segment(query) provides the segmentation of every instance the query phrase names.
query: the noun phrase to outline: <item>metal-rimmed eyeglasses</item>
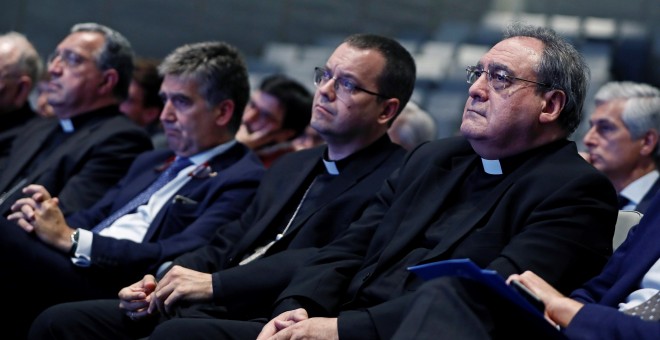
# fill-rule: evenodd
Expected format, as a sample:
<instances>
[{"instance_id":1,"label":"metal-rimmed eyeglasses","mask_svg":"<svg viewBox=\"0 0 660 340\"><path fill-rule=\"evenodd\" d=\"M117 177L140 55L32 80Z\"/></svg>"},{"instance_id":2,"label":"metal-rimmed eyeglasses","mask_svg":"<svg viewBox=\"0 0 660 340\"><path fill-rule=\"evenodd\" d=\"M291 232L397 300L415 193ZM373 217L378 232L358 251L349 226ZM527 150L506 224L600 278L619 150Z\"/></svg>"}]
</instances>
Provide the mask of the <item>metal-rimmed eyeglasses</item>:
<instances>
[{"instance_id":1,"label":"metal-rimmed eyeglasses","mask_svg":"<svg viewBox=\"0 0 660 340\"><path fill-rule=\"evenodd\" d=\"M508 87L516 80L518 80L533 83L541 86L550 88L551 85L508 75L506 70L498 69L500 70L485 70L477 66L469 66L466 68L467 76L467 83L472 84L476 82L483 73L486 73L489 85L496 91L502 90Z\"/></svg>"},{"instance_id":2,"label":"metal-rimmed eyeglasses","mask_svg":"<svg viewBox=\"0 0 660 340\"><path fill-rule=\"evenodd\" d=\"M48 56L47 62L50 66L58 57L67 67L75 67L80 65L88 59L75 52L69 50L65 50L59 51L56 50Z\"/></svg>"},{"instance_id":3,"label":"metal-rimmed eyeglasses","mask_svg":"<svg viewBox=\"0 0 660 340\"><path fill-rule=\"evenodd\" d=\"M386 99L391 98L382 94L359 87L353 80L345 77L335 77L328 69L321 67L315 67L314 72L314 84L318 87L323 86L331 80L334 80L333 87L338 97L339 97L343 100L347 100L357 91L361 91L371 95L377 96Z\"/></svg>"}]
</instances>

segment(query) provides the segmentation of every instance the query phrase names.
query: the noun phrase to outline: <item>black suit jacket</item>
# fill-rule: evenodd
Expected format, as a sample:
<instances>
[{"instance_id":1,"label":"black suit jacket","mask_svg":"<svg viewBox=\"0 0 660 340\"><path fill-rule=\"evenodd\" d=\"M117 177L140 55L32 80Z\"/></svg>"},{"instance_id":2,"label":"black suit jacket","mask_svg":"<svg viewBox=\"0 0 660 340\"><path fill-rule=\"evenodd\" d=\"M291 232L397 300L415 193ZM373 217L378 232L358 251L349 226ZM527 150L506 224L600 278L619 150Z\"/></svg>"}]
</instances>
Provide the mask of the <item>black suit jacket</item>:
<instances>
[{"instance_id":1,"label":"black suit jacket","mask_svg":"<svg viewBox=\"0 0 660 340\"><path fill-rule=\"evenodd\" d=\"M61 198L61 209L66 214L87 208L99 200L125 173L137 155L152 148L150 139L144 130L133 123L114 106L110 106L84 114L83 122L75 127L75 132L71 135L51 153L43 158L33 172L25 175L26 184L41 184L53 195ZM21 179L23 170L38 153L43 144L49 143L48 137L57 129L61 129L58 118L45 118L32 121L16 138L9 157L10 161L0 176L0 192L7 192ZM6 198L0 205L0 212L5 215L13 203L23 195L18 189L14 194Z\"/></svg>"},{"instance_id":2,"label":"black suit jacket","mask_svg":"<svg viewBox=\"0 0 660 340\"><path fill-rule=\"evenodd\" d=\"M462 136L423 144L409 155L399 171L387 180L374 201L359 220L353 223L341 237L322 249L304 268L297 272L291 283L280 296L274 315L298 307L305 307L314 316L338 316L339 338L390 338L396 328L411 292L417 289L422 280L404 269L409 265L454 258L470 258L481 267L493 269L504 277L531 269L564 292L570 291L599 272L611 251L611 241L617 214L615 191L607 178L584 161L578 154L574 142L561 141L539 148L481 199L465 218L446 227L439 243L427 247L423 257L405 265L399 262L408 255L425 247L419 242L434 225L436 214L446 204L445 199L455 186L462 184L469 166L480 165L480 160Z\"/></svg>"},{"instance_id":3,"label":"black suit jacket","mask_svg":"<svg viewBox=\"0 0 660 340\"><path fill-rule=\"evenodd\" d=\"M31 108L27 102L24 106L11 112L0 114L0 119L2 123L0 127L0 175L7 164L10 151L14 140L21 130L31 119L40 118Z\"/></svg>"},{"instance_id":4,"label":"black suit jacket","mask_svg":"<svg viewBox=\"0 0 660 340\"><path fill-rule=\"evenodd\" d=\"M0 238L0 264L6 276L15 278L11 280L0 280L0 289L12 292L12 296L30 296L30 303L16 304L16 311L25 320L29 320L47 306L63 302L96 298L115 298L120 289L139 280L147 273L154 273L159 264L208 243L217 228L239 217L251 201L265 170L257 156L242 144L237 143L209 161L210 171L204 176L194 176L176 193L190 199L185 201L171 200L163 206L154 219L141 243L98 235L93 235L91 267L81 267L74 265L68 255L57 251L21 229L5 220L0 223L4 231L4 237ZM69 217L66 222L72 227L90 229L112 212L122 206L147 187L160 174L156 169L174 155L170 150L157 150L141 154L131 167L127 175L94 206Z\"/></svg>"},{"instance_id":5,"label":"black suit jacket","mask_svg":"<svg viewBox=\"0 0 660 340\"><path fill-rule=\"evenodd\" d=\"M196 270L213 273L214 297L216 304L227 309L232 318L247 318L255 316L268 316L275 298L286 285L295 270L320 248L338 236L352 221L356 220L386 178L401 164L405 151L390 141L386 134L375 143L351 156L350 160L326 191L315 202L315 208L297 217L283 238L268 250L264 257L242 266L237 266L239 261L261 244L262 235L274 235L273 230L282 227L281 223L286 223L281 217L290 211L292 197L308 182L308 178L319 164L326 149L325 145L310 149L284 155L269 168L252 203L240 219L219 229L211 244L196 251L177 258L173 263Z\"/></svg>"}]
</instances>

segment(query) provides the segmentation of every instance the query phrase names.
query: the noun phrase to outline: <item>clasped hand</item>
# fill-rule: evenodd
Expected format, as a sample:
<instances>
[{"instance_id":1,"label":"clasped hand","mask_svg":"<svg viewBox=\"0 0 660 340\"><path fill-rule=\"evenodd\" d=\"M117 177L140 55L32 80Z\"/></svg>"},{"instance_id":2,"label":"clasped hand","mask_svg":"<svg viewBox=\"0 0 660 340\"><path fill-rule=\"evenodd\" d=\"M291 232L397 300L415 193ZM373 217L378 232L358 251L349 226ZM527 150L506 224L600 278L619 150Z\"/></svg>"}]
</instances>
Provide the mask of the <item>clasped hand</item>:
<instances>
[{"instance_id":1,"label":"clasped hand","mask_svg":"<svg viewBox=\"0 0 660 340\"><path fill-rule=\"evenodd\" d=\"M24 188L23 192L27 197L19 199L12 205L11 209L12 213L6 218L15 221L19 226L27 232L34 232L42 241L55 247L63 251L68 251L71 245L70 236L73 231L67 224L61 211L58 198L52 198L48 191L41 185L32 184Z\"/></svg>"},{"instance_id":2,"label":"clasped hand","mask_svg":"<svg viewBox=\"0 0 660 340\"><path fill-rule=\"evenodd\" d=\"M134 320L139 320L158 312L167 315L172 314L177 303L185 301L194 303L211 302L213 297L212 278L211 274L199 272L179 266L173 266L158 283L153 275L145 275L142 280L122 289L119 293L120 307L128 317Z\"/></svg>"},{"instance_id":3,"label":"clasped hand","mask_svg":"<svg viewBox=\"0 0 660 340\"><path fill-rule=\"evenodd\" d=\"M336 340L339 338L338 333L337 318L309 318L306 310L302 308L285 312L270 321L265 325L256 340L310 339L327 340Z\"/></svg>"}]
</instances>

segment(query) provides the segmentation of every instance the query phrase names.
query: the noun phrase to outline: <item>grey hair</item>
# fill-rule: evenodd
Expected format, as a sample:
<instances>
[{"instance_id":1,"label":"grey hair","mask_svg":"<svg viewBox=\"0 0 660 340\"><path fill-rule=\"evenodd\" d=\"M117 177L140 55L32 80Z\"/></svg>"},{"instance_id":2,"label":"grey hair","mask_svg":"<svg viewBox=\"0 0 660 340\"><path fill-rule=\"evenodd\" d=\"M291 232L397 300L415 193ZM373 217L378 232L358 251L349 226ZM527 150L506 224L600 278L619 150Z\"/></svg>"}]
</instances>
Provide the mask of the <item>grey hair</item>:
<instances>
[{"instance_id":1,"label":"grey hair","mask_svg":"<svg viewBox=\"0 0 660 340\"><path fill-rule=\"evenodd\" d=\"M95 23L81 23L73 26L70 31L71 33L82 32L95 32L104 36L105 40L104 44L96 56L96 65L102 70L115 69L118 74L118 81L113 90L114 95L119 99L123 100L127 98L133 70L133 62L134 54L130 43L122 34L106 26Z\"/></svg>"},{"instance_id":2,"label":"grey hair","mask_svg":"<svg viewBox=\"0 0 660 340\"><path fill-rule=\"evenodd\" d=\"M26 37L22 34L17 32L11 31L0 36L0 41L7 41L14 45L14 47L18 53L18 57L14 62L12 66L11 72L15 72L23 75L27 75L32 81L33 88L38 81L43 71L43 63L40 56L34 47Z\"/></svg>"},{"instance_id":3,"label":"grey hair","mask_svg":"<svg viewBox=\"0 0 660 340\"><path fill-rule=\"evenodd\" d=\"M199 82L200 94L204 97L209 107L215 106L223 100L230 99L234 102L234 109L231 120L228 126L229 130L235 133L239 128L243 112L249 97L250 87L246 64L242 56L235 47L224 42L202 42L180 46L166 57L159 67L159 72L162 76L173 75L192 78Z\"/></svg>"},{"instance_id":4,"label":"grey hair","mask_svg":"<svg viewBox=\"0 0 660 340\"><path fill-rule=\"evenodd\" d=\"M562 90L566 96L566 102L559 118L559 123L569 135L577 129L582 119L582 110L590 77L590 70L583 57L569 42L560 36L553 30L549 28L513 23L505 29L505 39L516 37L530 37L540 40L545 45L537 71L537 81L546 84L550 84L550 88L537 84L537 90L541 93L556 89Z\"/></svg>"},{"instance_id":5,"label":"grey hair","mask_svg":"<svg viewBox=\"0 0 660 340\"><path fill-rule=\"evenodd\" d=\"M626 100L621 117L624 124L629 131L632 139L638 139L644 136L644 134L650 130L654 130L660 133L660 89L654 87L647 84L625 81L621 82L609 82L602 86L597 92L595 96L595 102L597 106L615 100ZM655 153L656 157L660 156L660 148L656 147Z\"/></svg>"}]
</instances>

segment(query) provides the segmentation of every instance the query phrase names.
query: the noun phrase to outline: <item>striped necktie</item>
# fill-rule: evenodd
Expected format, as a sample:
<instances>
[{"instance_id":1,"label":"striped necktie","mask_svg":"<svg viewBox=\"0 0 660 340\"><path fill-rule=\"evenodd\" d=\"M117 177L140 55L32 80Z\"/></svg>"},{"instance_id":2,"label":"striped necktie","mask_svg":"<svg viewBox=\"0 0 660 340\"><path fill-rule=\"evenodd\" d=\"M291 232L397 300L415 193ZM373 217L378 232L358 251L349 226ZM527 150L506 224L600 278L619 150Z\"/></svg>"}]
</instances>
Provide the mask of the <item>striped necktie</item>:
<instances>
[{"instance_id":1,"label":"striped necktie","mask_svg":"<svg viewBox=\"0 0 660 340\"><path fill-rule=\"evenodd\" d=\"M180 171L193 163L187 158L183 157L179 157L165 170L161 174L152 184L126 204L102 221L91 230L96 233L97 233L111 225L115 220L137 209L141 205L147 202L152 195L177 176Z\"/></svg>"}]
</instances>

